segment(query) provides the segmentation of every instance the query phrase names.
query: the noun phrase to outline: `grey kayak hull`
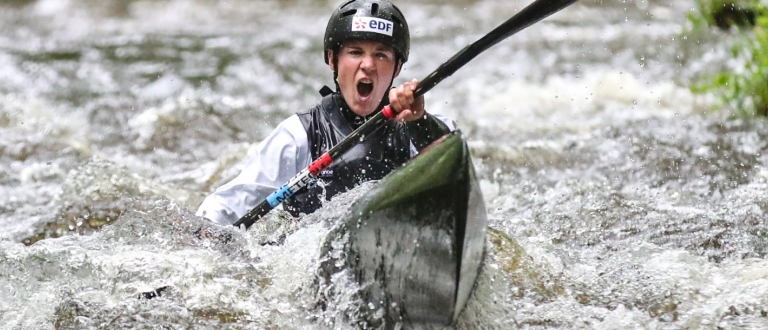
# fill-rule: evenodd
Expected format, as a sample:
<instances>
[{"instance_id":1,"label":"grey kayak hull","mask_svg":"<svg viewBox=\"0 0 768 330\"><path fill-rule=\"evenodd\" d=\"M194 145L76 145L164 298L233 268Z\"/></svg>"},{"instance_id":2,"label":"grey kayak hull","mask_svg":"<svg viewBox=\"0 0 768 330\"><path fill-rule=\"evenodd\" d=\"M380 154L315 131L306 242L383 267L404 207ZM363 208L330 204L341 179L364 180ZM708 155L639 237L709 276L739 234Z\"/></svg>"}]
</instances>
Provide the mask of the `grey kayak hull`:
<instances>
[{"instance_id":1,"label":"grey kayak hull","mask_svg":"<svg viewBox=\"0 0 768 330\"><path fill-rule=\"evenodd\" d=\"M339 235L345 235L342 257L330 258L322 271L328 280L331 274L343 268L349 269L361 288L359 294L366 305L362 314L368 314L374 326L383 325L387 327L398 323L414 328L448 325L454 322L465 305L474 285L482 257L485 242L487 221L484 203L465 141L457 134L449 134L403 167L390 174L355 202L346 219Z\"/></svg>"}]
</instances>

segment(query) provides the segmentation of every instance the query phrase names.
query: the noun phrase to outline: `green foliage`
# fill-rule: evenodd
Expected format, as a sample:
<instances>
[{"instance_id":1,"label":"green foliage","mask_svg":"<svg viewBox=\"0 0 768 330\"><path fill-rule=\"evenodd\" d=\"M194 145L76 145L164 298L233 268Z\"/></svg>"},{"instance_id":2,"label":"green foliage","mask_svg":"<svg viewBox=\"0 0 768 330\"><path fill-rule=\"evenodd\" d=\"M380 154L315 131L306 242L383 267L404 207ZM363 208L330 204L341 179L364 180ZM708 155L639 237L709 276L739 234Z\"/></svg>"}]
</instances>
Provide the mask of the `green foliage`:
<instances>
[{"instance_id":1,"label":"green foliage","mask_svg":"<svg viewBox=\"0 0 768 330\"><path fill-rule=\"evenodd\" d=\"M728 72L722 72L712 77L707 81L696 85L691 89L697 93L712 93L718 96L728 106L735 110L735 115L739 117L768 116L768 11L755 0L751 3L738 5L730 4L725 0L696 0L699 7L699 14L689 14L689 18L696 29L703 25L714 26L739 34L739 39L732 48L732 56L740 65ZM751 21L743 25L738 23L738 17L746 17L744 13L751 13ZM724 15L716 9L731 6L728 10L728 15ZM741 8L742 10L734 13L733 8ZM724 22L723 17L734 20ZM724 25L729 22L733 24Z\"/></svg>"},{"instance_id":2,"label":"green foliage","mask_svg":"<svg viewBox=\"0 0 768 330\"><path fill-rule=\"evenodd\" d=\"M705 29L711 27L717 27L723 30L729 30L734 27L739 28L755 26L755 19L759 13L761 6L759 0L696 0L697 10L689 13L688 18L695 30L700 29Z\"/></svg>"},{"instance_id":3,"label":"green foliage","mask_svg":"<svg viewBox=\"0 0 768 330\"><path fill-rule=\"evenodd\" d=\"M708 27L715 26L714 17L714 8L718 8L727 5L728 0L696 0L696 6L697 10L688 12L688 19L692 24L694 30L707 29Z\"/></svg>"}]
</instances>

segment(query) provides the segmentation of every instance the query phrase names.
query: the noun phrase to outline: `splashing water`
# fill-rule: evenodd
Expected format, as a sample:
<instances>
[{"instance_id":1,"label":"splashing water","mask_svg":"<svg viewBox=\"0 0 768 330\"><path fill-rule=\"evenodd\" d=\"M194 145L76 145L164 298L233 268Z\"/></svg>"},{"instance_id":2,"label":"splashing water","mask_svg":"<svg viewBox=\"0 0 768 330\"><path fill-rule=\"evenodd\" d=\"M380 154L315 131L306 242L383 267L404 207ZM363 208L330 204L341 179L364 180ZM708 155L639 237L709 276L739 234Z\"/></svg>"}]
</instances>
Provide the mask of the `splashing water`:
<instances>
[{"instance_id":1,"label":"splashing water","mask_svg":"<svg viewBox=\"0 0 768 330\"><path fill-rule=\"evenodd\" d=\"M333 200L317 213L296 220L277 210L246 232L227 228L230 244L197 239L189 232L207 224L191 215L205 195L237 174L249 152L281 120L318 102L317 89L332 82L330 71L320 59L322 30L335 3L302 1L86 1L25 0L0 2L0 195L0 296L0 329L194 328L199 329L282 329L355 328L355 311L366 304L355 297L356 286L342 273L333 280L331 288L314 285L321 247L355 198L371 187L367 184ZM708 112L710 99L691 95L686 87L703 73L722 67L728 54L727 35L680 37L693 1L582 1L490 49L426 95L428 111L454 117L469 141L491 221L480 278L456 329L506 329L518 327L550 329L723 328L761 329L768 327L768 271L765 214L768 210L768 128L764 121L732 121ZM395 83L425 76L453 54L523 8L527 1L457 1L400 3L412 29L412 57ZM323 289L338 291L323 309L316 308ZM168 287L155 299L137 299L140 293Z\"/></svg>"}]
</instances>

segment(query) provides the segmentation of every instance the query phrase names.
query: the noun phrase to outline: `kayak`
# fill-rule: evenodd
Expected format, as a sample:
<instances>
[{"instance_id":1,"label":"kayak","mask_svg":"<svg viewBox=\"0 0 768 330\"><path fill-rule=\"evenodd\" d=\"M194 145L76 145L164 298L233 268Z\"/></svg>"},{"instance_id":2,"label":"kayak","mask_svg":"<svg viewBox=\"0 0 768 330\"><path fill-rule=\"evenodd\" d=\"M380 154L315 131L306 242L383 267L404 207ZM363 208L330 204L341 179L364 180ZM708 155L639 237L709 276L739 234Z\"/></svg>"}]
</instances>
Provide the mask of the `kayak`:
<instances>
[{"instance_id":1,"label":"kayak","mask_svg":"<svg viewBox=\"0 0 768 330\"><path fill-rule=\"evenodd\" d=\"M359 312L376 327L383 325L387 328L399 323L409 329L435 325L450 325L456 320L468 300L478 274L485 243L487 220L485 206L466 143L458 132L445 136L404 166L385 177L356 201L342 222L337 233L328 237L343 244L326 242L323 253L326 257L319 270L327 285L333 282L333 275L345 269L359 286L358 296L364 303Z\"/></svg>"}]
</instances>

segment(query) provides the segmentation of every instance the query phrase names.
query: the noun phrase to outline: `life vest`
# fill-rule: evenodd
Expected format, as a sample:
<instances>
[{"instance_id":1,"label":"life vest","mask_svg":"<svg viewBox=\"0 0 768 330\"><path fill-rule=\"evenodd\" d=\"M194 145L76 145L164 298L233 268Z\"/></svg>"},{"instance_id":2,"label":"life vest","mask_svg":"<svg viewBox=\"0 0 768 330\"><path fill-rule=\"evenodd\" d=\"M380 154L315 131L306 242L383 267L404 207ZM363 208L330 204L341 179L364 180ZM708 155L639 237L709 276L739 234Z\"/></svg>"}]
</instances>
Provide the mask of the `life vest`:
<instances>
[{"instance_id":1,"label":"life vest","mask_svg":"<svg viewBox=\"0 0 768 330\"><path fill-rule=\"evenodd\" d=\"M391 121L386 121L339 158L329 167L321 172L316 181L292 196L284 202L284 208L296 217L301 213L311 213L322 206L321 199L323 195L327 200L364 182L372 180L379 180L411 159L411 144L418 150L450 131L448 127L438 120L432 118L421 123L424 127L418 127L419 132L408 132L414 130L413 124ZM350 109L339 93L333 93L323 97L319 104L302 113L297 114L306 131L312 159L316 159L340 142L365 122L367 118L359 116Z\"/></svg>"}]
</instances>

